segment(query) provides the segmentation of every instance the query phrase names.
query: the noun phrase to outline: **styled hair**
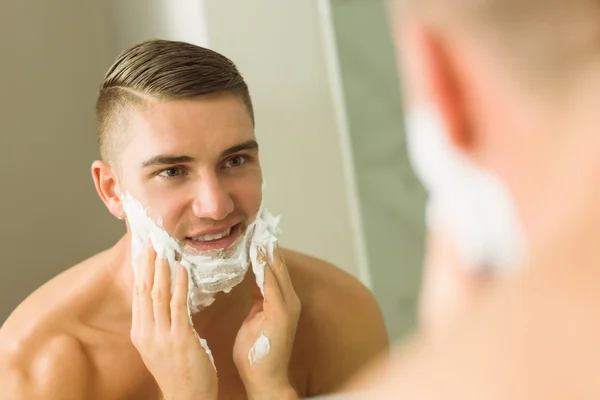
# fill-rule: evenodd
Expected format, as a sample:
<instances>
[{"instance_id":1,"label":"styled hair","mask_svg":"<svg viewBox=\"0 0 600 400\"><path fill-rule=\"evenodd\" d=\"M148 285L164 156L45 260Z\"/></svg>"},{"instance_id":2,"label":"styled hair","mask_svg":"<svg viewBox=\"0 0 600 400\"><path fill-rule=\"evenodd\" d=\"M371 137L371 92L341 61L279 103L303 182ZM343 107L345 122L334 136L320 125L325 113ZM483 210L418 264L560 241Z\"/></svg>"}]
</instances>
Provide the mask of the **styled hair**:
<instances>
[{"instance_id":1,"label":"styled hair","mask_svg":"<svg viewBox=\"0 0 600 400\"><path fill-rule=\"evenodd\" d=\"M122 52L107 72L100 87L96 105L96 115L100 153L103 160L110 162L116 143L123 134L118 132L119 121L132 106L142 106L153 100L176 100L191 99L220 94L233 94L239 96L247 108L253 122L254 116L252 103L247 84L233 62L224 56L212 50L181 41L151 40L132 47Z\"/></svg>"}]
</instances>

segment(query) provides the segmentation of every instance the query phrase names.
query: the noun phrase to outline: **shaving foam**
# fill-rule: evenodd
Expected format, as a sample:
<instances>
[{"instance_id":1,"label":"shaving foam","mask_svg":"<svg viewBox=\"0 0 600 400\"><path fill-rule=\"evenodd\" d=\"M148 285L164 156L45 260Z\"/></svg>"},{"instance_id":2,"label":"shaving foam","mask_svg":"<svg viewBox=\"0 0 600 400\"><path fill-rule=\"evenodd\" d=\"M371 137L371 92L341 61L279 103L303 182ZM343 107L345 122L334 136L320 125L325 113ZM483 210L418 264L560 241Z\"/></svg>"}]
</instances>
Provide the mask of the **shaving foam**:
<instances>
[{"instance_id":1,"label":"shaving foam","mask_svg":"<svg viewBox=\"0 0 600 400\"><path fill-rule=\"evenodd\" d=\"M265 209L262 203L255 219L248 227L245 232L230 248L202 254L182 245L179 241L169 235L162 227L161 217L155 221L150 217L146 208L127 191L122 198L123 208L130 226L132 241L132 263L134 267L142 251L145 241L149 238L159 258L167 260L171 268L172 282L178 261L187 270L189 278L188 296L190 313L194 313L205 307L211 306L217 292L228 292L243 280L247 271L250 259L257 283L264 296L264 273L265 261L258 258L259 248L272 258L277 237L282 232L278 227L280 217L275 217Z\"/></svg>"},{"instance_id":2,"label":"shaving foam","mask_svg":"<svg viewBox=\"0 0 600 400\"><path fill-rule=\"evenodd\" d=\"M196 336L208 357L215 371L217 371L216 366L214 360L214 358L210 349L208 346L207 341L199 336L196 332L194 329L194 331Z\"/></svg>"},{"instance_id":3,"label":"shaving foam","mask_svg":"<svg viewBox=\"0 0 600 400\"><path fill-rule=\"evenodd\" d=\"M201 254L192 252L165 231L160 216L155 222L149 215L147 209L127 191L121 199L131 232L132 265L134 269L145 243L149 239L159 258L169 261L171 273L171 281L174 285L177 262L188 271L188 298L187 307L190 324L193 328L192 314L213 303L216 293L229 291L243 280L247 271L249 258L256 278L256 282L264 296L264 270L266 262L259 257L259 253L265 253L272 259L277 237L282 233L278 226L281 217L275 217L264 208L264 202L260 207L255 219L248 227L243 235L229 249ZM267 336L261 335L254 347L254 359L258 360L268 353L270 346ZM194 333L205 351L216 371L214 359L207 342L193 329Z\"/></svg>"},{"instance_id":4,"label":"shaving foam","mask_svg":"<svg viewBox=\"0 0 600 400\"><path fill-rule=\"evenodd\" d=\"M270 342L268 338L263 331L256 341L249 351L248 355L248 359L250 364L251 365L258 362L269 354L270 350Z\"/></svg>"},{"instance_id":5,"label":"shaving foam","mask_svg":"<svg viewBox=\"0 0 600 400\"><path fill-rule=\"evenodd\" d=\"M448 228L453 235L462 258L469 267L482 268L488 267L504 269L512 267L522 260L525 255L525 241L520 220L513 200L507 188L495 175L478 167L457 150L450 142L441 118L435 109L425 107L415 108L407 110L407 141L409 157L416 174L428 191L429 197L426 211L427 224L430 229L441 228Z\"/></svg>"}]
</instances>

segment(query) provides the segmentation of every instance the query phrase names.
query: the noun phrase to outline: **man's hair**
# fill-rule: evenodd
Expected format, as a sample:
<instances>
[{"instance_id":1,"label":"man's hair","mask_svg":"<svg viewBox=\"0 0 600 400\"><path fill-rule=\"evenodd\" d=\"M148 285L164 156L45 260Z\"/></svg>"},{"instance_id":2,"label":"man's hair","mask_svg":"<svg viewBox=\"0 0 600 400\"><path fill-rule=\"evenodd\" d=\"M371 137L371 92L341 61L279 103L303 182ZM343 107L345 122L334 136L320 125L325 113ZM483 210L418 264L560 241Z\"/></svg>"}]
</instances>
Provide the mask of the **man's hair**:
<instances>
[{"instance_id":1,"label":"man's hair","mask_svg":"<svg viewBox=\"0 0 600 400\"><path fill-rule=\"evenodd\" d=\"M145 105L154 100L175 100L194 99L212 95L225 94L233 94L239 96L247 108L254 123L253 107L247 84L233 62L215 51L180 41L152 40L137 45L122 52L106 74L100 88L96 106L96 113L100 153L103 160L113 162L113 154L117 142L123 141L124 133L118 131L125 113L132 107Z\"/></svg>"},{"instance_id":2,"label":"man's hair","mask_svg":"<svg viewBox=\"0 0 600 400\"><path fill-rule=\"evenodd\" d=\"M565 83L575 72L593 62L600 60L600 0L412 0L408 0L410 10L426 21L439 28L443 38L444 30L465 33L480 41L496 54L497 58L513 68L530 83L546 86Z\"/></svg>"}]
</instances>

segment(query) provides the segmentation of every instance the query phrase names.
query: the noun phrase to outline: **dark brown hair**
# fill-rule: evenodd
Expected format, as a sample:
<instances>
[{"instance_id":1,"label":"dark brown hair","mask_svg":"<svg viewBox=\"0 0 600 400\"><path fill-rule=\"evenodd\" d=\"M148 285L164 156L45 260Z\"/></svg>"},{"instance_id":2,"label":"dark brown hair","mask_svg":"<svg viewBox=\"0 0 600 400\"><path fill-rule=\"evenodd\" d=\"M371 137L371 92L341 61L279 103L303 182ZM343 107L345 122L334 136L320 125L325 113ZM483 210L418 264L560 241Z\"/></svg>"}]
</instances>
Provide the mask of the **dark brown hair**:
<instances>
[{"instance_id":1,"label":"dark brown hair","mask_svg":"<svg viewBox=\"0 0 600 400\"><path fill-rule=\"evenodd\" d=\"M254 122L254 116L252 103L247 84L233 62L215 51L181 41L153 40L136 45L122 52L107 72L100 88L96 106L99 146L102 159L110 162L115 144L123 134L116 132L120 118L129 107L143 105L152 100L170 100L191 99L212 95L228 93L238 95L246 106Z\"/></svg>"}]
</instances>

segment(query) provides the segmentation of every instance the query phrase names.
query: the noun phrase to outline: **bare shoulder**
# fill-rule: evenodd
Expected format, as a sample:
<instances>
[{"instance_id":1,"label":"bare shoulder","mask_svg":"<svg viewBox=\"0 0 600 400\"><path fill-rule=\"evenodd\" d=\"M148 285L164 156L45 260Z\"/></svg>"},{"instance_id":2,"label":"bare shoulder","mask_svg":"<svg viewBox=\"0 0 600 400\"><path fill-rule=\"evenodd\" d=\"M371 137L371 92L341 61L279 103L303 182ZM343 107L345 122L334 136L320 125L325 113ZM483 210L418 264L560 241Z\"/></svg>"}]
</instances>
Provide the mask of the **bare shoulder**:
<instances>
[{"instance_id":1,"label":"bare shoulder","mask_svg":"<svg viewBox=\"0 0 600 400\"><path fill-rule=\"evenodd\" d=\"M284 250L285 258L295 290L302 303L302 314L298 329L299 337L310 338L310 343L303 343L302 346L311 346L310 353L313 354L310 388L311 395L332 391L343 385L370 362L387 351L389 343L381 310L372 292L355 277L330 263L313 257L289 250Z\"/></svg>"},{"instance_id":2,"label":"bare shoulder","mask_svg":"<svg viewBox=\"0 0 600 400\"><path fill-rule=\"evenodd\" d=\"M377 303L371 291L355 277L349 273L326 261L288 249L283 250L288 269L295 289L302 302L304 307L309 307L308 311L312 311L327 318L332 317L336 319L350 316L343 315L336 317L341 312L335 305L340 304L356 305L360 307L359 311L364 308L368 311L379 310ZM311 306L318 306L317 310L312 310ZM322 307L330 303L331 307ZM322 303L327 299L332 301Z\"/></svg>"},{"instance_id":3,"label":"bare shoulder","mask_svg":"<svg viewBox=\"0 0 600 400\"><path fill-rule=\"evenodd\" d=\"M89 283L93 281L98 284L94 272L98 263L97 257L93 257L69 269L44 284L26 298L12 313L0 329L0 399L93 399L89 392L94 374L94 365L87 348L82 342L78 334L82 325L79 319L94 301L90 296Z\"/></svg>"},{"instance_id":4,"label":"bare shoulder","mask_svg":"<svg viewBox=\"0 0 600 400\"><path fill-rule=\"evenodd\" d=\"M0 398L4 399L25 400L43 399L48 400L58 399L65 400L90 398L89 393L93 368L92 364L86 355L84 347L75 337L64 334L43 335L33 334L26 337L9 339L3 342L0 348Z\"/></svg>"}]
</instances>

